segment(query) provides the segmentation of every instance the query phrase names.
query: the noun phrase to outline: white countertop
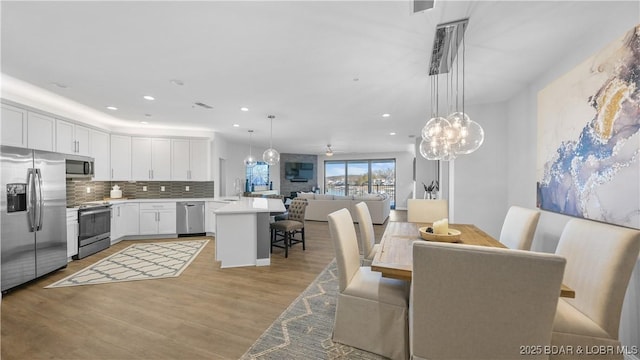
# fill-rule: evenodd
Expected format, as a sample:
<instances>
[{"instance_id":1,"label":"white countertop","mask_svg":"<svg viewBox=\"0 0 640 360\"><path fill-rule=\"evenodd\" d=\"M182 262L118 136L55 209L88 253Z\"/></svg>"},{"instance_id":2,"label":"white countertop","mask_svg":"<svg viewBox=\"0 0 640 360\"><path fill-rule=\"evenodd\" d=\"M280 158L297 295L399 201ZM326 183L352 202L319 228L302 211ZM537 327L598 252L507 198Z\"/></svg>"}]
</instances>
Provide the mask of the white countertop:
<instances>
[{"instance_id":1,"label":"white countertop","mask_svg":"<svg viewBox=\"0 0 640 360\"><path fill-rule=\"evenodd\" d=\"M227 205L215 210L216 214L253 213L262 212L285 212L286 209L282 200L278 199L251 197L247 198L243 197L236 201L232 201Z\"/></svg>"},{"instance_id":2,"label":"white countertop","mask_svg":"<svg viewBox=\"0 0 640 360\"><path fill-rule=\"evenodd\" d=\"M285 212L286 209L282 200L278 199L251 197L250 198L226 196L228 197L200 198L167 198L145 199L113 199L106 201L99 201L87 202L91 204L97 204L108 203L114 205L126 203L148 203L171 202L192 202L196 201L209 202L215 202L229 204L214 210L216 214L250 213L261 212Z\"/></svg>"},{"instance_id":3,"label":"white countertop","mask_svg":"<svg viewBox=\"0 0 640 360\"><path fill-rule=\"evenodd\" d=\"M229 203L233 201L237 201L239 199L236 197L224 197L222 198L216 197L212 198L165 198L143 199L138 198L128 199L111 199L107 201L97 201L87 202L87 204L101 204L106 203L114 205L118 204L127 203L152 203L163 202L194 202L196 201L213 202Z\"/></svg>"}]
</instances>

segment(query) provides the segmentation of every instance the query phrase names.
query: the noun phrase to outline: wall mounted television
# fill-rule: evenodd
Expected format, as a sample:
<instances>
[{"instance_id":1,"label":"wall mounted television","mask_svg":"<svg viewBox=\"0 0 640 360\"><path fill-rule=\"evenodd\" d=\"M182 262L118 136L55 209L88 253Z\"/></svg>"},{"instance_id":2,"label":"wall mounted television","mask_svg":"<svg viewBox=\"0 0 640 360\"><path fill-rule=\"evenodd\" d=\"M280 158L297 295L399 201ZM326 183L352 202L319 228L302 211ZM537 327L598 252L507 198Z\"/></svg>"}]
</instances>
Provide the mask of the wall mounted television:
<instances>
[{"instance_id":1,"label":"wall mounted television","mask_svg":"<svg viewBox=\"0 0 640 360\"><path fill-rule=\"evenodd\" d=\"M313 171L314 165L313 163L291 162L285 162L285 179L294 182L306 182L313 179Z\"/></svg>"}]
</instances>

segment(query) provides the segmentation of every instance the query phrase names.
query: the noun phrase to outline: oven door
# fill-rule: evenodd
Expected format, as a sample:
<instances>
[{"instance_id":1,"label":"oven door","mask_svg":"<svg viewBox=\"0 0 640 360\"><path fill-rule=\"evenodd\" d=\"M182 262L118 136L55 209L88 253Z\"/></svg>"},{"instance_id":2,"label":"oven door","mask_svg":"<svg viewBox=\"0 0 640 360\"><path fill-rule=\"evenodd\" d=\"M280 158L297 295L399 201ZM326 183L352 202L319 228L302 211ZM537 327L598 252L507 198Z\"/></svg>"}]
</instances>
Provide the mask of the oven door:
<instances>
[{"instance_id":1,"label":"oven door","mask_svg":"<svg viewBox=\"0 0 640 360\"><path fill-rule=\"evenodd\" d=\"M105 238L110 236L111 207L99 207L97 208L80 209L78 213L79 231L78 242L79 240L79 246L84 246Z\"/></svg>"}]
</instances>

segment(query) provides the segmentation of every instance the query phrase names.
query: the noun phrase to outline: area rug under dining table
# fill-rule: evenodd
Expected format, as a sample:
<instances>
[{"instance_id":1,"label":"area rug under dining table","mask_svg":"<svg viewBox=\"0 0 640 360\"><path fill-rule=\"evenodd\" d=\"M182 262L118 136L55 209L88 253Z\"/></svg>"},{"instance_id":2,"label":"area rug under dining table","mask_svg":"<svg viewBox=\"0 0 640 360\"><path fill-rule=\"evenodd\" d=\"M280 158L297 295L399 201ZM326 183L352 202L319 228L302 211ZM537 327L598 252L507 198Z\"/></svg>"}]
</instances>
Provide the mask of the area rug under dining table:
<instances>
[{"instance_id":1,"label":"area rug under dining table","mask_svg":"<svg viewBox=\"0 0 640 360\"><path fill-rule=\"evenodd\" d=\"M266 359L360 359L380 360L386 358L355 348L343 344L335 343L331 340L336 307L338 289L337 268L335 258L318 276L289 306L242 356L241 360Z\"/></svg>"},{"instance_id":2,"label":"area rug under dining table","mask_svg":"<svg viewBox=\"0 0 640 360\"><path fill-rule=\"evenodd\" d=\"M208 239L198 240L134 244L75 273L46 287L51 288L110 283L117 282L175 277L180 275L196 257L209 241Z\"/></svg>"}]
</instances>

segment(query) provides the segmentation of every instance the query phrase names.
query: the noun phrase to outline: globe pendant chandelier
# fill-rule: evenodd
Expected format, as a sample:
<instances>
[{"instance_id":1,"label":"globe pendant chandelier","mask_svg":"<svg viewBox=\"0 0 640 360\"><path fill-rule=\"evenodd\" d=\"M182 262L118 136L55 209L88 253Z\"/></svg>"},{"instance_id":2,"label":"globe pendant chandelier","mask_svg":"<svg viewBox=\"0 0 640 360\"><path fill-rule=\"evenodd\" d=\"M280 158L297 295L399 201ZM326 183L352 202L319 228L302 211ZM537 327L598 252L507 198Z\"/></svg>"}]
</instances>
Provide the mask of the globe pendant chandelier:
<instances>
[{"instance_id":1,"label":"globe pendant chandelier","mask_svg":"<svg viewBox=\"0 0 640 360\"><path fill-rule=\"evenodd\" d=\"M250 138L250 149L249 154L244 160L244 164L247 168L251 168L255 167L257 163L257 159L252 155L252 138L253 130L248 130Z\"/></svg>"},{"instance_id":2,"label":"globe pendant chandelier","mask_svg":"<svg viewBox=\"0 0 640 360\"><path fill-rule=\"evenodd\" d=\"M268 118L269 118L271 123L270 138L270 145L269 149L265 150L263 154L263 160L270 166L278 164L280 159L280 155L278 151L272 147L272 139L273 119L276 117L273 115L269 115Z\"/></svg>"},{"instance_id":3,"label":"globe pendant chandelier","mask_svg":"<svg viewBox=\"0 0 640 360\"><path fill-rule=\"evenodd\" d=\"M464 33L469 19L465 19L449 23L437 25L429 73L431 82L431 103L432 117L426 123L421 132L422 138L419 148L420 155L429 160L437 160L450 161L455 159L458 155L469 154L478 149L484 141L484 131L481 126L467 115L464 108L465 62L465 50ZM439 74L447 73L446 99L449 116L441 116L439 111L440 97ZM462 80L460 80L460 66L457 54L460 43L462 43ZM462 107L458 108L459 86L460 81L462 85ZM451 70L455 67L455 73Z\"/></svg>"}]
</instances>

